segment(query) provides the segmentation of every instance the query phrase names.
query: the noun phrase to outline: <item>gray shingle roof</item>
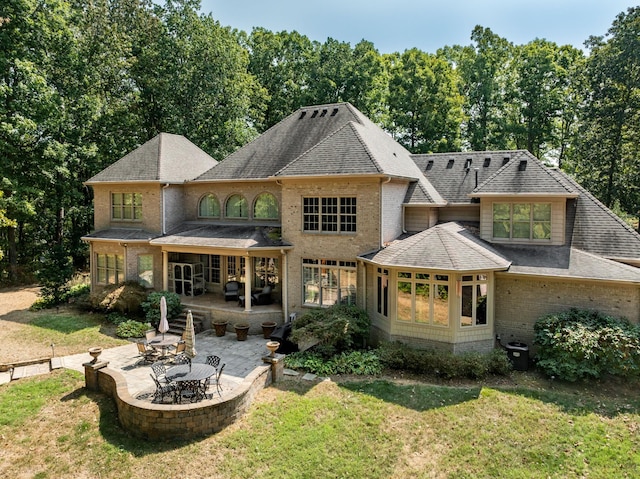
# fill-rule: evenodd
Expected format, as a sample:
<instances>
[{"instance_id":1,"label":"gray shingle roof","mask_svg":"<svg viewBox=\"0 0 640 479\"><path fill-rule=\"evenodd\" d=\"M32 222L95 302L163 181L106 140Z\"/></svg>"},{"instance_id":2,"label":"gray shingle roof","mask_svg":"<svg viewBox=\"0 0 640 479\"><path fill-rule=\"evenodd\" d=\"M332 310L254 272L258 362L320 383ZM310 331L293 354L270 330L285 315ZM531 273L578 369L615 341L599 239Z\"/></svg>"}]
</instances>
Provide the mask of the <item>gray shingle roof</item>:
<instances>
[{"instance_id":1,"label":"gray shingle roof","mask_svg":"<svg viewBox=\"0 0 640 479\"><path fill-rule=\"evenodd\" d=\"M377 264L395 267L403 267L442 270L447 271L474 271L505 270L509 267L510 261L496 252L494 248L487 243L481 240L460 224L455 222L440 224L402 240L398 240L387 247L377 252L362 256L362 258Z\"/></svg>"},{"instance_id":2,"label":"gray shingle roof","mask_svg":"<svg viewBox=\"0 0 640 479\"><path fill-rule=\"evenodd\" d=\"M275 125L251 142L237 150L211 169L200 176L197 180L234 179L262 179L272 176L300 155L340 128L350 121L360 122L363 116L359 111L346 102L327 105L313 106L301 108Z\"/></svg>"},{"instance_id":3,"label":"gray shingle roof","mask_svg":"<svg viewBox=\"0 0 640 479\"><path fill-rule=\"evenodd\" d=\"M272 247L274 248L291 246L279 238L272 238L269 234L272 228L240 225L204 225L184 224L182 228L172 234L157 238L151 241L151 245L170 245L230 248L239 249L264 248Z\"/></svg>"},{"instance_id":4,"label":"gray shingle roof","mask_svg":"<svg viewBox=\"0 0 640 479\"><path fill-rule=\"evenodd\" d=\"M214 159L183 136L166 133L161 133L156 136L91 178L85 183L138 181L166 183L180 183L195 178L217 163Z\"/></svg>"},{"instance_id":5,"label":"gray shingle roof","mask_svg":"<svg viewBox=\"0 0 640 479\"><path fill-rule=\"evenodd\" d=\"M519 150L512 150L508 151L489 151L442 153L411 155L414 161L422 173L446 201L452 204L464 204L472 202L469 195L473 190L502 168L505 160L514 161L522 156L524 152ZM406 203L420 202L418 197L408 195Z\"/></svg>"},{"instance_id":6,"label":"gray shingle roof","mask_svg":"<svg viewBox=\"0 0 640 479\"><path fill-rule=\"evenodd\" d=\"M616 281L627 281L640 283L640 269L595 255L578 249L565 246L533 246L495 245L495 249L504 256L509 258L512 262L509 273L525 274L530 275L562 277L576 279L592 279Z\"/></svg>"},{"instance_id":7,"label":"gray shingle roof","mask_svg":"<svg viewBox=\"0 0 640 479\"><path fill-rule=\"evenodd\" d=\"M578 198L569 202L567 206L567 231L570 236L568 240L573 247L608 258L617 259L640 259L640 235L568 175L558 170L553 169L552 173L571 185L579 194Z\"/></svg>"},{"instance_id":8,"label":"gray shingle roof","mask_svg":"<svg viewBox=\"0 0 640 479\"><path fill-rule=\"evenodd\" d=\"M146 242L154 238L159 235L139 229L135 229L115 228L105 230L97 231L84 236L83 239L88 240L122 241L139 242Z\"/></svg>"},{"instance_id":9,"label":"gray shingle roof","mask_svg":"<svg viewBox=\"0 0 640 479\"><path fill-rule=\"evenodd\" d=\"M511 161L507 163L473 190L472 196L491 195L509 195L524 194L537 195L541 194L570 197L579 194L574 187L568 182L552 173L551 169L547 167L534 156L525 150L518 150L513 156Z\"/></svg>"}]
</instances>

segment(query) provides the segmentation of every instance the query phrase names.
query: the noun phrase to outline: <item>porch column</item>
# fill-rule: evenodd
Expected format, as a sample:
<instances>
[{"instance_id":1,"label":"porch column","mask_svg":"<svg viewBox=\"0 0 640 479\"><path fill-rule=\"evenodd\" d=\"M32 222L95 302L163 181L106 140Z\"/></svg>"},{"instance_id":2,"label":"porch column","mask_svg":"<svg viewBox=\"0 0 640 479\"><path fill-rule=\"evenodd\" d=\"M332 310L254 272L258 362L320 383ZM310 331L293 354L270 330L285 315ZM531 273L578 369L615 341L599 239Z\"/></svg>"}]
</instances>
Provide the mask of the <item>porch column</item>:
<instances>
[{"instance_id":1,"label":"porch column","mask_svg":"<svg viewBox=\"0 0 640 479\"><path fill-rule=\"evenodd\" d=\"M288 312L288 296L287 263L287 255L285 250L281 250L281 263L280 280L282 299L281 303L283 312L283 322L287 322L289 317Z\"/></svg>"},{"instance_id":2,"label":"porch column","mask_svg":"<svg viewBox=\"0 0 640 479\"><path fill-rule=\"evenodd\" d=\"M253 269L252 265L251 258L247 252L245 256L245 290L244 294L245 298L245 307L244 311L248 312L252 311L251 302L252 293L251 295L252 288L252 279Z\"/></svg>"},{"instance_id":3,"label":"porch column","mask_svg":"<svg viewBox=\"0 0 640 479\"><path fill-rule=\"evenodd\" d=\"M168 252L163 250L162 253L162 283L163 291L168 291Z\"/></svg>"}]
</instances>

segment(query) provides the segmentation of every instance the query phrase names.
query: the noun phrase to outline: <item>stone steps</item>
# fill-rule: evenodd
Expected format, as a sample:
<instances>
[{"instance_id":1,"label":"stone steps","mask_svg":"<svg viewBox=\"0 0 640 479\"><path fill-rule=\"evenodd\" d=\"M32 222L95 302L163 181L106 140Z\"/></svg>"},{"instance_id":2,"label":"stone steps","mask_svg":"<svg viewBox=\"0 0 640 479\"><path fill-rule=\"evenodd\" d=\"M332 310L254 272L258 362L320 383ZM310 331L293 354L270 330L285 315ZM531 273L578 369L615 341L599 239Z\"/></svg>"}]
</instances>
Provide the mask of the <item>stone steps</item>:
<instances>
[{"instance_id":1,"label":"stone steps","mask_svg":"<svg viewBox=\"0 0 640 479\"><path fill-rule=\"evenodd\" d=\"M183 310L182 314L176 318L171 319L169 322L169 328L168 332L174 334L178 335L182 335L186 327L186 323L187 311ZM200 332L204 329L203 325L205 314L197 311L191 310L194 324L194 329L196 334Z\"/></svg>"}]
</instances>

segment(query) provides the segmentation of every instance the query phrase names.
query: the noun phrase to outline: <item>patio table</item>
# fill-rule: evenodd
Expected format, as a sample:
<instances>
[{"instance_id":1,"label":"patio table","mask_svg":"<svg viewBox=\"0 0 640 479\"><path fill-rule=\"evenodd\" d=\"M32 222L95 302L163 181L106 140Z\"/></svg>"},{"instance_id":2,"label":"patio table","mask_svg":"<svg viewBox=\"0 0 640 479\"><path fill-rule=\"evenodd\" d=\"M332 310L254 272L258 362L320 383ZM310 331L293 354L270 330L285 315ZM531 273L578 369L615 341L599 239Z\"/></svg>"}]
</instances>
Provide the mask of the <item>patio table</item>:
<instances>
[{"instance_id":1,"label":"patio table","mask_svg":"<svg viewBox=\"0 0 640 479\"><path fill-rule=\"evenodd\" d=\"M202 386L202 381L212 376L216 373L216 368L208 364L200 363L192 363L191 365L187 364L182 364L174 366L167 370L166 377L169 381L177 383L178 394L179 396L178 401L181 401L182 390L191 392L197 401L205 397L206 392ZM197 387L193 387L193 385L189 383L194 381L197 382Z\"/></svg>"},{"instance_id":2,"label":"patio table","mask_svg":"<svg viewBox=\"0 0 640 479\"><path fill-rule=\"evenodd\" d=\"M181 337L176 335L170 334L166 334L162 335L159 335L148 341L147 344L155 349L161 349L161 357L164 358L167 356L167 349L173 344L178 343L181 339Z\"/></svg>"}]
</instances>

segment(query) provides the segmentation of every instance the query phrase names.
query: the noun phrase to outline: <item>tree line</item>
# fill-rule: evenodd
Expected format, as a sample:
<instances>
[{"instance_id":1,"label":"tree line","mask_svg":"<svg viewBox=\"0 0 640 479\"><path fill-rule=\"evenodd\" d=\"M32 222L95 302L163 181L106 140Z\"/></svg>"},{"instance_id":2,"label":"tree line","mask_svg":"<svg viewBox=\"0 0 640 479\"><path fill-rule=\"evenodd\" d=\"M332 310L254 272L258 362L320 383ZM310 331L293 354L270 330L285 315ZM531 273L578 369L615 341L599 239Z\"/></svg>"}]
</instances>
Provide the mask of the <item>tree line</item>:
<instances>
[{"instance_id":1,"label":"tree line","mask_svg":"<svg viewBox=\"0 0 640 479\"><path fill-rule=\"evenodd\" d=\"M606 35L589 37L583 50L541 39L517 46L480 25L472 29L469 45L444 46L433 54L414 48L383 55L366 39L355 45L329 38L324 42L313 41L297 32L274 32L258 27L248 33L223 26L210 14L201 14L199 0L168 0L161 6L146 0L3 0L0 15L0 282L22 281L39 272L41 277L64 276L87 265L87 246L80 239L92 229L92 193L82 182L160 132L182 134L219 161L301 106L349 101L413 153L522 148L570 173L604 203L624 216L640 215L639 119L640 81L640 6L617 15Z\"/></svg>"}]
</instances>

